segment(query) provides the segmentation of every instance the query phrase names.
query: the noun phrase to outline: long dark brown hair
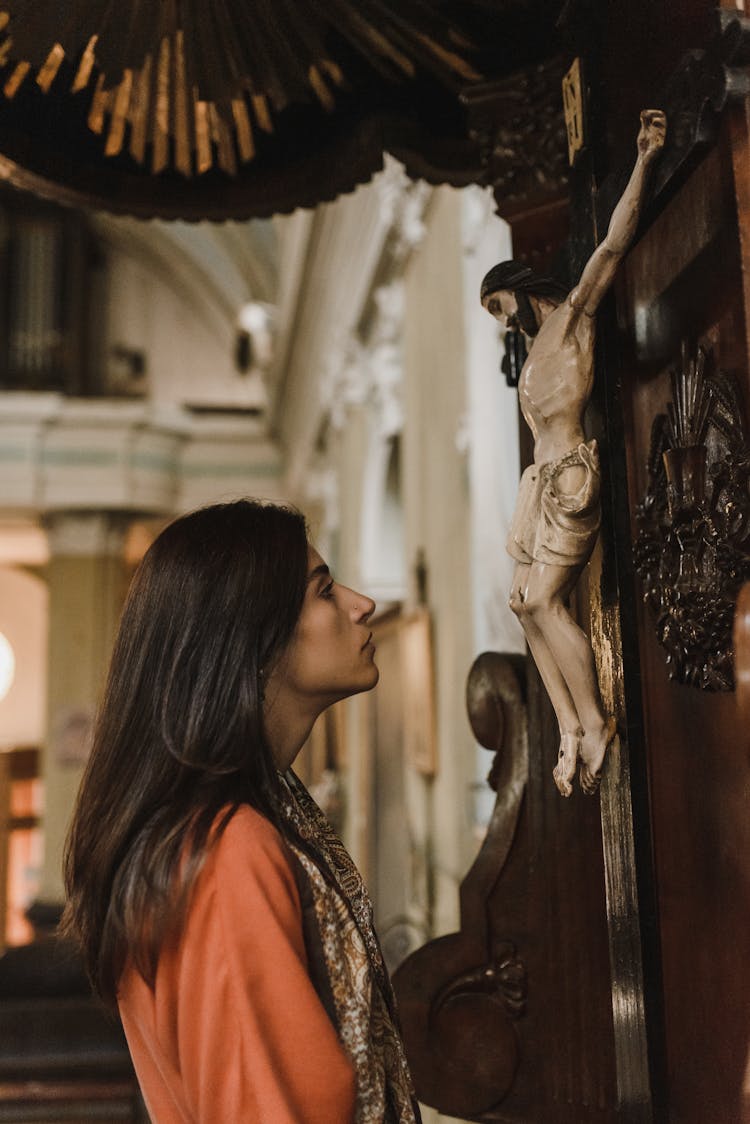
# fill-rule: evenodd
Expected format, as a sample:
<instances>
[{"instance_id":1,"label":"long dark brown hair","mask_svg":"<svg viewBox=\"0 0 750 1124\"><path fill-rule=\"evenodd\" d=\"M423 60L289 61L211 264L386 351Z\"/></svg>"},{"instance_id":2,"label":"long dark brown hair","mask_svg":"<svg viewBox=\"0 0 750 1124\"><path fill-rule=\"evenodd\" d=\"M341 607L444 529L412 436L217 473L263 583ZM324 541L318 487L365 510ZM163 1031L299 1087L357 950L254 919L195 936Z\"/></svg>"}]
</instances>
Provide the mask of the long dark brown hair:
<instances>
[{"instance_id":1,"label":"long dark brown hair","mask_svg":"<svg viewBox=\"0 0 750 1124\"><path fill-rule=\"evenodd\" d=\"M224 807L220 831L240 804L249 803L275 822L278 779L262 722L262 680L293 636L305 594L307 567L307 530L302 514L290 509L248 500L205 508L176 520L154 541L137 570L125 604L95 731L92 751L83 779L67 842L64 864L68 899L62 929L79 940L94 989L109 1003L115 1003L119 977L129 957L147 981L153 983L160 947L183 913L188 894L203 860L213 822Z\"/></svg>"}]
</instances>

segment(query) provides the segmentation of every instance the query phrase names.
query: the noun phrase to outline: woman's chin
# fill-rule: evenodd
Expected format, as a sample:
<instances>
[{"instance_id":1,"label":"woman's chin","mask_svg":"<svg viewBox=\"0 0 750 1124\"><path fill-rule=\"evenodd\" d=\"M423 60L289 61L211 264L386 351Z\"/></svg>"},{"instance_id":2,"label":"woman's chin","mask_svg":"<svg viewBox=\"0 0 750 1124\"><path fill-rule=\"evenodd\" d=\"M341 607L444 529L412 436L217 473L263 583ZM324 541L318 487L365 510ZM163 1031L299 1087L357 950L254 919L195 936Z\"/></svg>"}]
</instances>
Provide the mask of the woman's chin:
<instances>
[{"instance_id":1,"label":"woman's chin","mask_svg":"<svg viewBox=\"0 0 750 1124\"><path fill-rule=\"evenodd\" d=\"M373 661L361 677L359 684L349 693L354 694L367 692L373 689L378 683L380 676L380 672L377 666Z\"/></svg>"}]
</instances>

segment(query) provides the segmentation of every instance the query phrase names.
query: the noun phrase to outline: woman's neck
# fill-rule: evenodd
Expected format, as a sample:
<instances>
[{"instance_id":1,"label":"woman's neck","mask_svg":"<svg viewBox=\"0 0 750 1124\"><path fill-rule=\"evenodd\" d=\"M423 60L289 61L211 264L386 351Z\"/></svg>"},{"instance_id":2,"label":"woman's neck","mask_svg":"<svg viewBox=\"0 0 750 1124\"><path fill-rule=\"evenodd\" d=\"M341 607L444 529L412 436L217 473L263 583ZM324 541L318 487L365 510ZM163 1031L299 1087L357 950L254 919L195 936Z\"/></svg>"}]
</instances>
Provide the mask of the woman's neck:
<instances>
[{"instance_id":1,"label":"woman's neck","mask_svg":"<svg viewBox=\"0 0 750 1124\"><path fill-rule=\"evenodd\" d=\"M319 712L310 710L301 705L299 699L288 697L282 686L270 697L268 689L264 712L264 725L266 734L278 771L283 774L290 768L310 734Z\"/></svg>"}]
</instances>

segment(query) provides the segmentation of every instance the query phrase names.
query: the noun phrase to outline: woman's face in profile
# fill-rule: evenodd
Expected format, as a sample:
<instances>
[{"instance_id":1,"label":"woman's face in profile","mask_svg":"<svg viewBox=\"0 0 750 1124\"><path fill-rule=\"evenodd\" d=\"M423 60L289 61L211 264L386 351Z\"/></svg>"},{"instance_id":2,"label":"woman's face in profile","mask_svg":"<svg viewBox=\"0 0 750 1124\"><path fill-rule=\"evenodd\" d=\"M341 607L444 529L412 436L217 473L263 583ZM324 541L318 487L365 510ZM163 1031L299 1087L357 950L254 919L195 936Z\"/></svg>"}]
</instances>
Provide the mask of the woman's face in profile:
<instances>
[{"instance_id":1,"label":"woman's face in profile","mask_svg":"<svg viewBox=\"0 0 750 1124\"><path fill-rule=\"evenodd\" d=\"M378 681L379 673L374 661L375 650L369 620L376 606L373 600L336 582L318 552L311 545L308 549L308 576L306 594L294 636L277 670L284 677L285 687L299 696L303 705L321 703L321 709L350 695L371 689Z\"/></svg>"}]
</instances>

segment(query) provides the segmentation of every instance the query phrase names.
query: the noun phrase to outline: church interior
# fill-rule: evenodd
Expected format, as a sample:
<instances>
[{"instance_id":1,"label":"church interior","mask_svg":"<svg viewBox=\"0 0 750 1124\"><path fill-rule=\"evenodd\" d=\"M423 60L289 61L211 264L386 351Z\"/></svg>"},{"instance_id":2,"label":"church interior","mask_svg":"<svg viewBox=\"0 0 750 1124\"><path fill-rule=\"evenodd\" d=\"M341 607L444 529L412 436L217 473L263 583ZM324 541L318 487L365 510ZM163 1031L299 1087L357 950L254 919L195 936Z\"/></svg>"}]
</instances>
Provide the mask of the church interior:
<instances>
[{"instance_id":1,"label":"church interior","mask_svg":"<svg viewBox=\"0 0 750 1124\"><path fill-rule=\"evenodd\" d=\"M0 1L0 1121L147 1121L121 1030L100 1010L70 949L54 934L63 907L62 853L120 610L138 560L169 520L202 505L250 495L298 506L336 579L373 597L380 685L321 716L296 768L335 826L369 885L425 1124L750 1124L750 705L750 604L740 593L750 574L750 32L743 0L349 0L180 0L123 4ZM668 137L649 184L636 238L598 315L595 379L585 422L602 455L601 535L570 604L594 651L601 692L619 730L597 793L561 798L551 778L557 752L556 718L507 597L514 565L505 548L522 470L532 462L532 438L518 410L519 332L505 334L480 303L480 281L495 263L512 257L572 288L602 236L634 162L639 112L648 106L665 110Z\"/></svg>"}]
</instances>

